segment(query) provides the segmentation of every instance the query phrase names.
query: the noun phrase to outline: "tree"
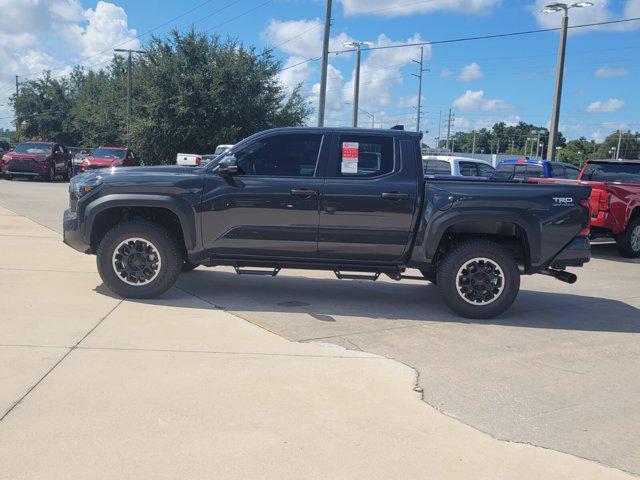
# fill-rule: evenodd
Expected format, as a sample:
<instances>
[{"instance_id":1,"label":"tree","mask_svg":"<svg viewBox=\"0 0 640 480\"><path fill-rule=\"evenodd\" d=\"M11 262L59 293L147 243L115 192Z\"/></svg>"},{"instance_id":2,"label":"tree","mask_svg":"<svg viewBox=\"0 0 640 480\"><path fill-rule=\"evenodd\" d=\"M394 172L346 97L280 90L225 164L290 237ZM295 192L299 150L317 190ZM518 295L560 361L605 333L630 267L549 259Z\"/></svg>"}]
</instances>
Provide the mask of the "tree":
<instances>
[{"instance_id":1,"label":"tree","mask_svg":"<svg viewBox=\"0 0 640 480\"><path fill-rule=\"evenodd\" d=\"M168 40L153 39L144 54L136 62L134 83L136 87L135 117L133 123L133 146L145 155L144 161L150 163L174 163L177 151L210 153L221 143L234 143L260 130L277 127L302 125L311 111L297 89L287 96L277 77L281 66L268 51L260 54L233 39L221 40L219 36L208 37L192 32L182 35L175 30Z\"/></svg>"},{"instance_id":2,"label":"tree","mask_svg":"<svg viewBox=\"0 0 640 480\"><path fill-rule=\"evenodd\" d=\"M581 166L588 160L593 158L598 148L598 144L593 140L589 141L584 137L580 137L579 139L569 141L559 152L557 156L558 161L570 163Z\"/></svg>"},{"instance_id":3,"label":"tree","mask_svg":"<svg viewBox=\"0 0 640 480\"><path fill-rule=\"evenodd\" d=\"M622 136L620 144L620 158L627 159L636 159L640 158L640 134L637 132L634 134L629 131L621 133ZM615 132L606 137L606 138L600 146L597 152L597 158L612 158L617 152L617 148L620 135L619 132Z\"/></svg>"}]
</instances>

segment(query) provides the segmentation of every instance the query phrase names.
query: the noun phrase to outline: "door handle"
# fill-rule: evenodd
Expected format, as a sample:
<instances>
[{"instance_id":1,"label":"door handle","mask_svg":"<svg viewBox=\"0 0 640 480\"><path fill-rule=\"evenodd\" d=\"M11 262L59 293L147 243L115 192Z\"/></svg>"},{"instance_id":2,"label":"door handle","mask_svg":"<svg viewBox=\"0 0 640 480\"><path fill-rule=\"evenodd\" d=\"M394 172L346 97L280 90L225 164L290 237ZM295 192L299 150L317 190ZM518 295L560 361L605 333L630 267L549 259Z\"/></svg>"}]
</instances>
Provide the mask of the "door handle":
<instances>
[{"instance_id":1,"label":"door handle","mask_svg":"<svg viewBox=\"0 0 640 480\"><path fill-rule=\"evenodd\" d=\"M316 196L318 195L318 191L313 190L309 189L292 189L290 193L294 196L304 197L307 198L311 197Z\"/></svg>"},{"instance_id":2,"label":"door handle","mask_svg":"<svg viewBox=\"0 0 640 480\"><path fill-rule=\"evenodd\" d=\"M405 193L397 192L385 192L381 194L382 199L391 200L395 201L409 198L409 194Z\"/></svg>"}]
</instances>

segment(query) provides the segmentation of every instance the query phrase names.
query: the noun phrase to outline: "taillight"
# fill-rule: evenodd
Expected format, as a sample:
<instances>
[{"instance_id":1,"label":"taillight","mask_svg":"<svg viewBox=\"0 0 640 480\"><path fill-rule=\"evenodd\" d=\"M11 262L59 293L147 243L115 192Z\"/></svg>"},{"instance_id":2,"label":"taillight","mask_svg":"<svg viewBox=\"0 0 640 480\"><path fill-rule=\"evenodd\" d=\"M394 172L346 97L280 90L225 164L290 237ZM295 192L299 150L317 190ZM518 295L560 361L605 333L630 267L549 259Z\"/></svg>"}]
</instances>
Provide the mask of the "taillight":
<instances>
[{"instance_id":1,"label":"taillight","mask_svg":"<svg viewBox=\"0 0 640 480\"><path fill-rule=\"evenodd\" d=\"M598 204L598 210L601 211L609 211L611 202L611 197L610 193L604 190L601 190L600 192Z\"/></svg>"},{"instance_id":2,"label":"taillight","mask_svg":"<svg viewBox=\"0 0 640 480\"><path fill-rule=\"evenodd\" d=\"M197 156L196 155L195 163L196 161L196 166L200 166L201 162L201 157Z\"/></svg>"},{"instance_id":3,"label":"taillight","mask_svg":"<svg viewBox=\"0 0 640 480\"><path fill-rule=\"evenodd\" d=\"M590 203L588 199L581 199L579 204L583 207L582 224L583 228L579 235L585 237L590 234Z\"/></svg>"}]
</instances>

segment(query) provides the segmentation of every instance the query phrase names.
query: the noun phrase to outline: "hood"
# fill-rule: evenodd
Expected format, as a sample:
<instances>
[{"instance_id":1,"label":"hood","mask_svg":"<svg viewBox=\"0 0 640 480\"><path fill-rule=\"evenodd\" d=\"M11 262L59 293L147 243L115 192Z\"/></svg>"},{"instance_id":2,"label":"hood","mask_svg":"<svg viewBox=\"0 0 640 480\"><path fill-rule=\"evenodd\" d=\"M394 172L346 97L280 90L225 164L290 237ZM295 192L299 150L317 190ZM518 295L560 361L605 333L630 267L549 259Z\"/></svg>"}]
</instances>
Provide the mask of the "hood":
<instances>
[{"instance_id":1,"label":"hood","mask_svg":"<svg viewBox=\"0 0 640 480\"><path fill-rule=\"evenodd\" d=\"M148 178L149 180L156 179L160 179L164 177L168 179L175 177L176 175L191 174L199 175L203 173L204 168L198 168L175 165L167 165L165 166L122 167L114 167L87 171L82 175L99 176L106 182L113 183L126 182L130 179L135 179Z\"/></svg>"},{"instance_id":2,"label":"hood","mask_svg":"<svg viewBox=\"0 0 640 480\"><path fill-rule=\"evenodd\" d=\"M4 154L4 155L12 159L23 159L28 160L45 159L49 157L49 155L45 154L23 154L11 152L8 152Z\"/></svg>"}]
</instances>

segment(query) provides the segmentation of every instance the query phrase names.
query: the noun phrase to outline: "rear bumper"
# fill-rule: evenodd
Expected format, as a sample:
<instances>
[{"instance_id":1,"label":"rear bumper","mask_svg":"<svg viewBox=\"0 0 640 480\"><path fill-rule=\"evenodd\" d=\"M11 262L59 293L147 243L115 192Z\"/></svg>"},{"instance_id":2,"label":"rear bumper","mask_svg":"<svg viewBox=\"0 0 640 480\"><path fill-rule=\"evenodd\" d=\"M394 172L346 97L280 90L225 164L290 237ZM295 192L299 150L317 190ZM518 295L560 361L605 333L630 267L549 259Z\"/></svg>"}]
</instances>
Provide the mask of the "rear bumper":
<instances>
[{"instance_id":1,"label":"rear bumper","mask_svg":"<svg viewBox=\"0 0 640 480\"><path fill-rule=\"evenodd\" d=\"M555 269L563 269L567 267L579 267L590 261L591 256L590 241L585 237L576 237L554 258L549 266Z\"/></svg>"},{"instance_id":2,"label":"rear bumper","mask_svg":"<svg viewBox=\"0 0 640 480\"><path fill-rule=\"evenodd\" d=\"M91 247L85 240L80 228L78 220L77 212L68 209L64 212L63 219L63 242L78 251L84 253L91 253Z\"/></svg>"}]
</instances>

